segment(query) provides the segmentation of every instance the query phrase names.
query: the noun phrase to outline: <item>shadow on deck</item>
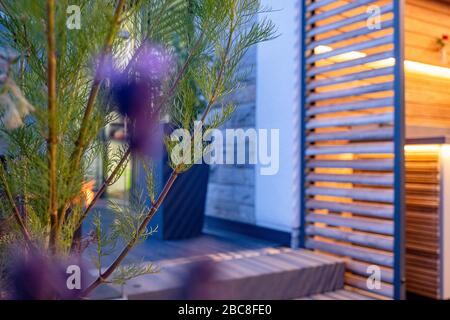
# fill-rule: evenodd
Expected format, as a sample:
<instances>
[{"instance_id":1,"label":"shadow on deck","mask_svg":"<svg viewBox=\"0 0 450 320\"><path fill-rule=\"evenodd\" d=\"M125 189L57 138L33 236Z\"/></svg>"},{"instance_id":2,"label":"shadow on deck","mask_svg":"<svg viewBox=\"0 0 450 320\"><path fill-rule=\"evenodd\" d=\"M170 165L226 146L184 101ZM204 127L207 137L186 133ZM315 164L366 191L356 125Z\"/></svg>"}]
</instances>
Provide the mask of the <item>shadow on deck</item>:
<instances>
[{"instance_id":1,"label":"shadow on deck","mask_svg":"<svg viewBox=\"0 0 450 320\"><path fill-rule=\"evenodd\" d=\"M129 299L294 299L336 290L343 288L344 263L340 260L305 250L294 250L277 246L277 244L234 234L216 234L209 229L209 233L193 239L172 241L150 240L138 247L132 254L136 257L144 257L144 261L151 261L159 267L159 273L140 277L129 281L125 286L105 285L94 293L93 299L116 299L124 296Z\"/></svg>"},{"instance_id":2,"label":"shadow on deck","mask_svg":"<svg viewBox=\"0 0 450 320\"><path fill-rule=\"evenodd\" d=\"M243 235L210 228L206 228L201 236L192 239L176 240L161 240L151 238L136 247L127 258L125 263L140 261L150 262L158 267L159 273L139 277L129 281L123 286L106 284L98 288L92 295L92 299L152 299L156 300L179 299L305 299L363 299L363 297L344 291L344 262L339 259L307 250L295 250L281 246L277 243L254 238ZM111 262L112 257L104 261L105 266Z\"/></svg>"}]
</instances>

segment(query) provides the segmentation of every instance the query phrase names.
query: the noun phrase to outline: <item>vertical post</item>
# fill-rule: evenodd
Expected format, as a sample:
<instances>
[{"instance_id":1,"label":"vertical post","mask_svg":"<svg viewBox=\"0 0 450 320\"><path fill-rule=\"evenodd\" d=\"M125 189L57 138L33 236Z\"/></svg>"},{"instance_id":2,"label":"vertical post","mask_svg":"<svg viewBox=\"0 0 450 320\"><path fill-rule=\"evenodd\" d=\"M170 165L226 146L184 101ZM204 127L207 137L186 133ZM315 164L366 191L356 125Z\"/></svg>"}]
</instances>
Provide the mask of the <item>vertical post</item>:
<instances>
[{"instance_id":1,"label":"vertical post","mask_svg":"<svg viewBox=\"0 0 450 320\"><path fill-rule=\"evenodd\" d=\"M447 143L441 146L440 157L440 167L441 173L440 190L440 201L441 201L439 222L440 220L440 232L441 236L440 249L440 280L441 284L440 289L440 299L450 299L450 268L448 267L450 264L450 164L450 147Z\"/></svg>"},{"instance_id":2,"label":"vertical post","mask_svg":"<svg viewBox=\"0 0 450 320\"><path fill-rule=\"evenodd\" d=\"M300 108L299 107L300 113L299 117L300 125L300 133L299 137L300 145L300 173L299 171L300 179L300 184L299 189L300 193L299 204L300 211L299 222L299 231L297 235L299 239L296 241L301 249L305 247L305 217L306 213L305 198L306 195L305 190L306 183L305 178L306 163L305 162L305 145L306 141L305 136L305 119L306 109L305 105L306 89L306 63L305 59L306 37L306 0L301 0L300 11L301 22L300 35L300 66L300 94L299 98Z\"/></svg>"},{"instance_id":3,"label":"vertical post","mask_svg":"<svg viewBox=\"0 0 450 320\"><path fill-rule=\"evenodd\" d=\"M395 181L394 190L395 194L394 203L395 210L394 215L394 222L395 226L394 235L394 299L405 299L405 293L404 265L405 257L405 249L404 242L405 232L404 227L405 213L404 170L404 138L405 133L404 92L404 31L403 14L404 0L393 0L394 10L394 56L395 58L394 79L395 84L394 89L394 125L395 129L394 144L394 169Z\"/></svg>"}]
</instances>

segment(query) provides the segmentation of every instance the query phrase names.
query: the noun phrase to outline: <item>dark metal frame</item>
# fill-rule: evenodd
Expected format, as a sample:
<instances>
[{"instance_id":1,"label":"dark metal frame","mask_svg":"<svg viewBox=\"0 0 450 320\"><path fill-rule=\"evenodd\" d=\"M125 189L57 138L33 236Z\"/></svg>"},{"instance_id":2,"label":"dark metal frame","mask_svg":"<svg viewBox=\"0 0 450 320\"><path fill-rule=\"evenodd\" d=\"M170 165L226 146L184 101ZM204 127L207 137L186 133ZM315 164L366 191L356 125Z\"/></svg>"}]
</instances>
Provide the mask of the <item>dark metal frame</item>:
<instances>
[{"instance_id":1,"label":"dark metal frame","mask_svg":"<svg viewBox=\"0 0 450 320\"><path fill-rule=\"evenodd\" d=\"M300 248L305 248L305 224L306 208L305 204L306 198L305 188L306 184L306 172L305 155L306 147L305 149L306 139L306 123L305 119L306 111L305 105L307 89L306 88L306 34L306 0L302 0L300 8L301 12L300 17L301 15L300 41L300 54L301 58L300 67L300 94L299 98L300 108L300 152L300 184L299 188L300 192L299 209L300 207L299 228L299 238L297 242Z\"/></svg>"},{"instance_id":2,"label":"dark metal frame","mask_svg":"<svg viewBox=\"0 0 450 320\"><path fill-rule=\"evenodd\" d=\"M405 203L404 180L404 155L405 133L404 83L404 0L393 0L394 6L394 56L396 61L394 69L394 122L395 126L394 133L394 153L395 157L394 162L394 190L395 194L394 199L394 276L394 299L405 299L405 275L404 271L405 267L405 240Z\"/></svg>"},{"instance_id":3,"label":"dark metal frame","mask_svg":"<svg viewBox=\"0 0 450 320\"><path fill-rule=\"evenodd\" d=\"M395 197L394 204L395 208L394 219L395 228L394 235L394 299L405 299L405 275L404 271L405 251L404 241L405 235L404 225L405 219L404 167L405 122L404 98L404 0L393 0L394 24L394 56L396 61L394 69L394 121L395 125L394 144L394 174L395 180L394 187ZM305 55L306 51L306 1L302 0L301 8L300 49L301 60L300 71L300 80L301 86L300 91L300 175L300 215L299 238L297 242L301 248L305 248L305 222L306 208L305 204L306 200L305 187L307 182L305 178L306 177L305 148L306 136L305 118L306 110L304 102L306 97L307 91L305 83L306 81L306 59Z\"/></svg>"}]
</instances>

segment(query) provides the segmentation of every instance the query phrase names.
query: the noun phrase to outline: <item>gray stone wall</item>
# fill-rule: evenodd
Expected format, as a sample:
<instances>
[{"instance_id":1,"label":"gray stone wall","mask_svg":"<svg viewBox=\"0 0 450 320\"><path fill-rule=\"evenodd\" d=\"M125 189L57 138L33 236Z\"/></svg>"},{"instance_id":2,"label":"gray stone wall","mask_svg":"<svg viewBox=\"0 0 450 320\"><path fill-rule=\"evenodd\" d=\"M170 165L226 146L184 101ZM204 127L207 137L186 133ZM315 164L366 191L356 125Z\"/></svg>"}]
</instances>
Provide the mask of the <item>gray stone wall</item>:
<instances>
[{"instance_id":1,"label":"gray stone wall","mask_svg":"<svg viewBox=\"0 0 450 320\"><path fill-rule=\"evenodd\" d=\"M206 205L206 215L234 221L255 224L255 214L254 210L255 206L254 197L255 173L254 165L224 165L211 165ZM239 89L231 94L226 99L233 102L236 106L236 110L231 119L220 129L224 130L228 128L239 128L246 129L255 127L256 87L256 47L252 47L247 53L240 66L240 71L244 72L246 76Z\"/></svg>"}]
</instances>

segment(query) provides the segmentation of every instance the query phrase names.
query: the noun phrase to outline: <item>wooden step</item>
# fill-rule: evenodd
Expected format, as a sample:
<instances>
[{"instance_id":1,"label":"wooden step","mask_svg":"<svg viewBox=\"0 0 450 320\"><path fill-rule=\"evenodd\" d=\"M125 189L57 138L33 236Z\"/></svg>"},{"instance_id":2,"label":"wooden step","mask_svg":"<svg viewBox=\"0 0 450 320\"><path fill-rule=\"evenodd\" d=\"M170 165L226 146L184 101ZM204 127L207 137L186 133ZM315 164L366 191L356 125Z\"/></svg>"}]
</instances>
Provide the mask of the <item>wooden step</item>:
<instances>
[{"instance_id":1,"label":"wooden step","mask_svg":"<svg viewBox=\"0 0 450 320\"><path fill-rule=\"evenodd\" d=\"M329 256L320 254L307 250L297 250L286 248L271 248L266 250L256 250L254 255L234 255L234 257L214 260L206 257L203 261L185 261L178 263L166 263L160 267L161 271L157 274L143 276L129 281L124 288L128 299L148 299L152 300L169 299L190 299L193 289L197 294L194 298L221 299L293 299L336 290L343 289L345 264L342 260Z\"/></svg>"},{"instance_id":2,"label":"wooden step","mask_svg":"<svg viewBox=\"0 0 450 320\"><path fill-rule=\"evenodd\" d=\"M303 298L300 299L302 300L374 300L374 298L368 296L358 292L354 291L351 289L346 288L344 289L338 290L314 295Z\"/></svg>"}]
</instances>

